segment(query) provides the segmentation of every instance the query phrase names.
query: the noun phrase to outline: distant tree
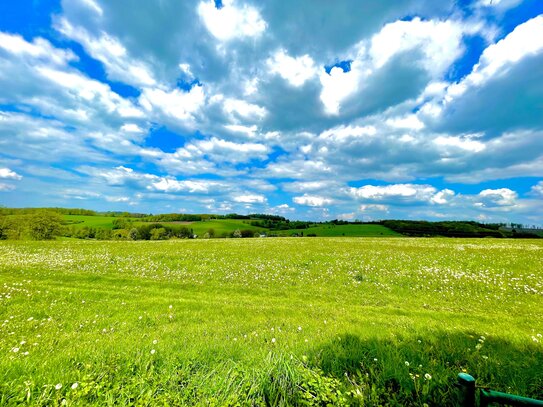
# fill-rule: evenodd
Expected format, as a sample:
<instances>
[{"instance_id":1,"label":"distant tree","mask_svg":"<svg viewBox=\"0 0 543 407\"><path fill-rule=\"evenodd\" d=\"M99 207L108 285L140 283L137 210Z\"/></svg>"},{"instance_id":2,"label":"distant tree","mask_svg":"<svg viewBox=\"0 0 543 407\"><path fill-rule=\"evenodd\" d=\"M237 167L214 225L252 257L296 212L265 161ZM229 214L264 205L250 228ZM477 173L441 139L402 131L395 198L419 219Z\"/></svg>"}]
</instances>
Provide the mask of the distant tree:
<instances>
[{"instance_id":1,"label":"distant tree","mask_svg":"<svg viewBox=\"0 0 543 407\"><path fill-rule=\"evenodd\" d=\"M151 230L151 234L150 239L153 240L163 240L167 239L167 232L165 228L155 228Z\"/></svg>"},{"instance_id":2,"label":"distant tree","mask_svg":"<svg viewBox=\"0 0 543 407\"><path fill-rule=\"evenodd\" d=\"M132 240L137 240L138 236L138 230L135 228L131 228L129 232L129 238Z\"/></svg>"},{"instance_id":3,"label":"distant tree","mask_svg":"<svg viewBox=\"0 0 543 407\"><path fill-rule=\"evenodd\" d=\"M254 237L254 231L250 229L243 229L239 232L241 232L241 237L246 238Z\"/></svg>"},{"instance_id":4,"label":"distant tree","mask_svg":"<svg viewBox=\"0 0 543 407\"><path fill-rule=\"evenodd\" d=\"M238 229L237 229L233 232L232 237L235 238L241 238L242 236L241 231Z\"/></svg>"},{"instance_id":5,"label":"distant tree","mask_svg":"<svg viewBox=\"0 0 543 407\"><path fill-rule=\"evenodd\" d=\"M207 231L207 233L209 236L209 238L211 238L215 237L215 230L213 228L209 228Z\"/></svg>"},{"instance_id":6,"label":"distant tree","mask_svg":"<svg viewBox=\"0 0 543 407\"><path fill-rule=\"evenodd\" d=\"M53 238L60 233L61 228L62 218L57 212L47 211L39 211L30 216L28 229L30 237L35 240L48 240Z\"/></svg>"},{"instance_id":7,"label":"distant tree","mask_svg":"<svg viewBox=\"0 0 543 407\"><path fill-rule=\"evenodd\" d=\"M127 240L128 238L128 231L124 229L117 229L112 231L111 236L114 240Z\"/></svg>"},{"instance_id":8,"label":"distant tree","mask_svg":"<svg viewBox=\"0 0 543 407\"><path fill-rule=\"evenodd\" d=\"M100 228L96 230L96 239L103 240L108 240L112 238L112 233L110 229Z\"/></svg>"}]
</instances>

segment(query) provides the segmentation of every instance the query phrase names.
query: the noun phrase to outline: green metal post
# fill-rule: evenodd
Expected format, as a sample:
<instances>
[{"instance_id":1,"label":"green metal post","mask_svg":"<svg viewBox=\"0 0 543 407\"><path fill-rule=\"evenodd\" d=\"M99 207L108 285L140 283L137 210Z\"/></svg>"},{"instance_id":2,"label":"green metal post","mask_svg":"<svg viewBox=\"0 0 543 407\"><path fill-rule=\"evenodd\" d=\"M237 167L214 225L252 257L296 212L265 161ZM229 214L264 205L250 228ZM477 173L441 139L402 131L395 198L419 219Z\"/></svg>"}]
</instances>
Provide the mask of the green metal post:
<instances>
[{"instance_id":1,"label":"green metal post","mask_svg":"<svg viewBox=\"0 0 543 407\"><path fill-rule=\"evenodd\" d=\"M458 384L460 388L460 402L463 407L475 407L475 393L476 389L475 384L475 379L470 375L466 373L459 373L458 376Z\"/></svg>"},{"instance_id":2,"label":"green metal post","mask_svg":"<svg viewBox=\"0 0 543 407\"><path fill-rule=\"evenodd\" d=\"M490 390L481 389L481 407L485 407L492 403L498 403L513 406L536 406L543 407L543 401L524 397L516 395Z\"/></svg>"}]
</instances>

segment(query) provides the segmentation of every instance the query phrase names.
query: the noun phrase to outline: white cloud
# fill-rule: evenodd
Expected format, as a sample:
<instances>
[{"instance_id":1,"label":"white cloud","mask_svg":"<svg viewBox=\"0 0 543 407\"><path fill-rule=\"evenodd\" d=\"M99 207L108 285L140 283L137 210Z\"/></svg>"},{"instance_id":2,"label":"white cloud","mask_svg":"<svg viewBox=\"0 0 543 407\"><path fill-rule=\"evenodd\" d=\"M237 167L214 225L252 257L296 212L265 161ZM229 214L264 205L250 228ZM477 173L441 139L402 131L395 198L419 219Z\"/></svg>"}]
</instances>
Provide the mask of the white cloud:
<instances>
[{"instance_id":1,"label":"white cloud","mask_svg":"<svg viewBox=\"0 0 543 407\"><path fill-rule=\"evenodd\" d=\"M76 72L69 72L47 67L41 66L36 68L36 72L44 79L54 83L65 91L68 97L77 98L91 105L96 104L103 108L109 113L115 113L121 117L133 117L137 118L142 116L142 112L129 101L124 99L111 90L109 86L98 81L90 79Z\"/></svg>"},{"instance_id":2,"label":"white cloud","mask_svg":"<svg viewBox=\"0 0 543 407\"><path fill-rule=\"evenodd\" d=\"M199 3L197 11L204 24L210 33L216 38L221 41L226 41L248 37L258 37L264 32L267 26L266 22L262 18L258 10L251 6L245 5L237 8L234 0L223 0L223 8L216 8L214 1L209 1L203 1Z\"/></svg>"},{"instance_id":3,"label":"white cloud","mask_svg":"<svg viewBox=\"0 0 543 407\"><path fill-rule=\"evenodd\" d=\"M116 38L111 36L106 33L102 33L98 36L91 35L88 31L81 27L77 27L73 25L65 18L60 18L55 25L55 28L65 36L82 44L86 51L94 58L102 62L106 68L107 73L110 78L116 80L136 86L154 86L156 81L151 70L146 64L131 57L122 43Z\"/></svg>"},{"instance_id":4,"label":"white cloud","mask_svg":"<svg viewBox=\"0 0 543 407\"><path fill-rule=\"evenodd\" d=\"M208 181L195 181L185 180L179 181L174 179L166 178L162 178L158 181L150 184L149 189L154 189L158 191L167 192L177 192L184 191L192 193L205 193L209 192L209 188L214 186L216 183Z\"/></svg>"},{"instance_id":5,"label":"white cloud","mask_svg":"<svg viewBox=\"0 0 543 407\"><path fill-rule=\"evenodd\" d=\"M95 0L80 0L82 4L86 6L89 9L97 14L97 15L102 16L103 14L103 10Z\"/></svg>"},{"instance_id":6,"label":"white cloud","mask_svg":"<svg viewBox=\"0 0 543 407\"><path fill-rule=\"evenodd\" d=\"M233 197L234 202L245 203L265 203L267 199L264 195L256 194L245 194L241 195L237 195Z\"/></svg>"},{"instance_id":7,"label":"white cloud","mask_svg":"<svg viewBox=\"0 0 543 407\"><path fill-rule=\"evenodd\" d=\"M420 50L425 58L421 61L427 71L437 76L444 72L461 53L462 49L462 35L467 28L453 21L423 21L417 17L410 21L398 21L385 25L380 32L372 38L369 53L376 69L386 64L393 56L405 51Z\"/></svg>"},{"instance_id":8,"label":"white cloud","mask_svg":"<svg viewBox=\"0 0 543 407\"><path fill-rule=\"evenodd\" d=\"M353 95L359 90L361 79L365 76L369 75L369 70L363 71L362 64L358 61L351 62L351 70L347 72L338 67L333 67L328 75L325 71L320 74L320 80L322 87L320 98L324 106L326 113L333 115L339 114L341 102Z\"/></svg>"},{"instance_id":9,"label":"white cloud","mask_svg":"<svg viewBox=\"0 0 543 407\"><path fill-rule=\"evenodd\" d=\"M22 179L22 176L13 171L8 168L0 168L0 178L3 179L7 179L18 180Z\"/></svg>"},{"instance_id":10,"label":"white cloud","mask_svg":"<svg viewBox=\"0 0 543 407\"><path fill-rule=\"evenodd\" d=\"M32 42L28 42L19 35L0 32L0 48L8 52L21 58L30 58L38 62L47 63L59 66L65 65L69 62L77 59L77 56L70 50L63 50L53 47L50 42L42 38L35 38Z\"/></svg>"},{"instance_id":11,"label":"white cloud","mask_svg":"<svg viewBox=\"0 0 543 407\"><path fill-rule=\"evenodd\" d=\"M5 192L14 190L15 188L14 186L10 184L0 183L0 192Z\"/></svg>"},{"instance_id":12,"label":"white cloud","mask_svg":"<svg viewBox=\"0 0 543 407\"><path fill-rule=\"evenodd\" d=\"M247 102L243 100L229 98L224 101L223 110L231 116L238 115L245 119L262 120L267 114L267 110L260 106L253 104Z\"/></svg>"},{"instance_id":13,"label":"white cloud","mask_svg":"<svg viewBox=\"0 0 543 407\"><path fill-rule=\"evenodd\" d=\"M359 210L361 212L389 212L389 206L380 204L362 204L364 205L360 205Z\"/></svg>"},{"instance_id":14,"label":"white cloud","mask_svg":"<svg viewBox=\"0 0 543 407\"><path fill-rule=\"evenodd\" d=\"M472 139L476 137L480 137L480 135L472 135L470 136L440 136L433 140L436 145L444 147L453 147L467 151L478 153L486 149L486 145L479 141Z\"/></svg>"},{"instance_id":15,"label":"white cloud","mask_svg":"<svg viewBox=\"0 0 543 407\"><path fill-rule=\"evenodd\" d=\"M127 123L122 126L120 130L124 132L133 133L142 133L145 131L136 124L132 123Z\"/></svg>"},{"instance_id":16,"label":"white cloud","mask_svg":"<svg viewBox=\"0 0 543 407\"><path fill-rule=\"evenodd\" d=\"M517 27L503 39L485 49L478 63L474 68L469 77L475 84L479 84L490 77L494 76L507 65L513 63L517 62L528 55L532 55L543 51L543 14L517 26Z\"/></svg>"},{"instance_id":17,"label":"white cloud","mask_svg":"<svg viewBox=\"0 0 543 407\"><path fill-rule=\"evenodd\" d=\"M224 128L231 131L236 133L240 133L244 134L248 137L254 137L257 130L257 126L256 125L248 126L233 124L227 124L229 125L224 125Z\"/></svg>"},{"instance_id":18,"label":"white cloud","mask_svg":"<svg viewBox=\"0 0 543 407\"><path fill-rule=\"evenodd\" d=\"M313 207L321 207L333 203L333 200L322 196L310 195L305 194L302 196L294 197L293 202L299 205L303 205Z\"/></svg>"},{"instance_id":19,"label":"white cloud","mask_svg":"<svg viewBox=\"0 0 543 407\"><path fill-rule=\"evenodd\" d=\"M318 71L312 58L308 55L304 55L297 57L292 57L287 54L285 50L281 49L276 51L272 58L267 59L268 70L273 74L278 74L290 84L295 87L299 87L316 75Z\"/></svg>"},{"instance_id":20,"label":"white cloud","mask_svg":"<svg viewBox=\"0 0 543 407\"><path fill-rule=\"evenodd\" d=\"M535 185L531 187L531 191L530 192L534 195L543 197L543 181L539 181L538 184Z\"/></svg>"},{"instance_id":21,"label":"white cloud","mask_svg":"<svg viewBox=\"0 0 543 407\"><path fill-rule=\"evenodd\" d=\"M325 189L336 189L338 186L334 181L330 180L317 180L313 181L303 181L293 182L287 183L283 185L283 190L291 192L299 192L297 193L312 191L317 191Z\"/></svg>"},{"instance_id":22,"label":"white cloud","mask_svg":"<svg viewBox=\"0 0 543 407\"><path fill-rule=\"evenodd\" d=\"M105 198L107 202L124 203L130 202L130 198L122 196L106 196Z\"/></svg>"},{"instance_id":23,"label":"white cloud","mask_svg":"<svg viewBox=\"0 0 543 407\"><path fill-rule=\"evenodd\" d=\"M500 206L510 206L515 205L518 195L515 191L507 188L501 188L499 189L486 189L480 192L478 196L482 200L476 204L480 204L477 206L491 206L495 205Z\"/></svg>"},{"instance_id":24,"label":"white cloud","mask_svg":"<svg viewBox=\"0 0 543 407\"><path fill-rule=\"evenodd\" d=\"M500 12L516 6L523 1L521 0L478 0L475 6L482 8L497 8Z\"/></svg>"},{"instance_id":25,"label":"white cloud","mask_svg":"<svg viewBox=\"0 0 543 407\"><path fill-rule=\"evenodd\" d=\"M415 115L411 114L403 117L396 117L387 119L386 124L394 128L406 129L413 130L422 130L425 126L423 122Z\"/></svg>"},{"instance_id":26,"label":"white cloud","mask_svg":"<svg viewBox=\"0 0 543 407\"><path fill-rule=\"evenodd\" d=\"M265 159L269 151L269 147L263 144L257 143L237 143L214 137L207 140L201 140L187 146L177 151L183 151L190 155L202 156L206 155L217 162L230 162L234 163L245 162L254 159Z\"/></svg>"},{"instance_id":27,"label":"white cloud","mask_svg":"<svg viewBox=\"0 0 543 407\"><path fill-rule=\"evenodd\" d=\"M504 38L496 43L489 46L484 50L477 64L473 67L472 72L465 77L461 82L452 84L448 87L444 100L445 103L449 103L463 95L469 89L475 86L480 87L492 78L506 73L509 68L527 56L541 53L543 50L543 14L518 26ZM435 109L438 113L442 110L433 103L424 109L430 111Z\"/></svg>"},{"instance_id":28,"label":"white cloud","mask_svg":"<svg viewBox=\"0 0 543 407\"><path fill-rule=\"evenodd\" d=\"M326 130L319 135L319 138L324 140L341 141L351 138L358 138L368 136L376 136L377 130L374 126L370 125L366 126L361 126L341 125L341 126Z\"/></svg>"},{"instance_id":29,"label":"white cloud","mask_svg":"<svg viewBox=\"0 0 543 407\"><path fill-rule=\"evenodd\" d=\"M428 201L433 196L436 191L434 187L429 185L409 184L393 184L391 185L381 186L367 185L357 188L350 188L349 192L353 197L372 200L395 199L404 199L422 201Z\"/></svg>"},{"instance_id":30,"label":"white cloud","mask_svg":"<svg viewBox=\"0 0 543 407\"><path fill-rule=\"evenodd\" d=\"M140 104L144 107L147 112L154 112L158 114L163 114L169 117L177 120L183 125L190 127L194 125L194 116L203 106L205 102L205 95L202 86L193 86L188 93L179 89L175 89L168 91L157 88L145 88L140 96L139 100Z\"/></svg>"},{"instance_id":31,"label":"white cloud","mask_svg":"<svg viewBox=\"0 0 543 407\"><path fill-rule=\"evenodd\" d=\"M449 189L445 189L436 193L430 200L430 202L441 205L449 203L450 199L455 196L455 192Z\"/></svg>"}]
</instances>

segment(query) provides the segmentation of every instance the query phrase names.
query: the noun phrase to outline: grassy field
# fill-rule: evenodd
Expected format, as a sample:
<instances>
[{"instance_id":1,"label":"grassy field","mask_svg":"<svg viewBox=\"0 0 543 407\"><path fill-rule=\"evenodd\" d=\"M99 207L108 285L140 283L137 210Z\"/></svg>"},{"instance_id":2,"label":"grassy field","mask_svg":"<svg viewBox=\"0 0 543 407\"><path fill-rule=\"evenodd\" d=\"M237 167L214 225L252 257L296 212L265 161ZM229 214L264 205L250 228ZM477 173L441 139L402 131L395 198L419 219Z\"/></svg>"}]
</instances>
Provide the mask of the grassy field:
<instances>
[{"instance_id":1,"label":"grassy field","mask_svg":"<svg viewBox=\"0 0 543 407\"><path fill-rule=\"evenodd\" d=\"M543 399L543 268L543 242L484 239L325 238L275 239L232 239L141 242L54 241L50 242L0 242L0 405L326 405L454 405L455 375L464 370L476 377L479 384Z\"/></svg>"},{"instance_id":2,"label":"grassy field","mask_svg":"<svg viewBox=\"0 0 543 407\"><path fill-rule=\"evenodd\" d=\"M315 234L320 237L337 237L341 236L356 237L367 237L390 236L402 236L394 231L381 225L365 224L336 225L332 224L327 224L300 230L295 229L284 231L278 231L279 235L289 236L295 233L300 234L302 231L306 237L309 234Z\"/></svg>"},{"instance_id":3,"label":"grassy field","mask_svg":"<svg viewBox=\"0 0 543 407\"><path fill-rule=\"evenodd\" d=\"M339 236L360 237L399 236L401 235L381 225L331 225L322 225L300 230L295 229L287 230L272 231L270 232L283 236L289 236L303 232L304 235L311 234L315 234L320 237L335 237ZM215 220L192 222L155 222L167 225L181 225L193 230L195 234L202 238L209 229L214 229L216 238L233 232L238 229L241 230L246 229L256 232L270 233L268 229L252 226L249 221L230 219ZM99 216L69 215L63 215L67 226L73 226L77 228L90 227L112 229L114 221L117 217ZM146 222L141 222L134 218L135 226L148 223Z\"/></svg>"},{"instance_id":4,"label":"grassy field","mask_svg":"<svg viewBox=\"0 0 543 407\"><path fill-rule=\"evenodd\" d=\"M202 237L209 229L213 229L217 238L225 234L229 234L238 229L241 230L245 229L252 230L255 232L266 231L266 229L255 227L242 220L228 219L214 220L194 222L184 224L187 228L193 229L194 233L200 237ZM172 223L163 222L163 224L168 225ZM178 223L173 223L174 224L180 224Z\"/></svg>"},{"instance_id":5,"label":"grassy field","mask_svg":"<svg viewBox=\"0 0 543 407\"><path fill-rule=\"evenodd\" d=\"M95 215L97 216L77 215L63 215L64 221L66 226L72 226L80 228L86 227L93 228L98 228L113 229L113 221L118 218L109 216L103 216Z\"/></svg>"}]
</instances>

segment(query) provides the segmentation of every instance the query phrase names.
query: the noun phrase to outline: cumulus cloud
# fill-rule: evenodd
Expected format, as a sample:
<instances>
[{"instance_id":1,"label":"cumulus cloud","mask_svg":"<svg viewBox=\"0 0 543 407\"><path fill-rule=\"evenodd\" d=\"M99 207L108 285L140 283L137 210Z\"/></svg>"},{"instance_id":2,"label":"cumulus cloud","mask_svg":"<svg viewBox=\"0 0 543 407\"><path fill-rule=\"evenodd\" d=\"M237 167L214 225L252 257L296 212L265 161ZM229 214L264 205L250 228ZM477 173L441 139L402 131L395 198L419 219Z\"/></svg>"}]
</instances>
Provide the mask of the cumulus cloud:
<instances>
[{"instance_id":1,"label":"cumulus cloud","mask_svg":"<svg viewBox=\"0 0 543 407\"><path fill-rule=\"evenodd\" d=\"M198 13L208 31L216 38L221 41L228 41L234 39L240 39L246 37L259 37L265 30L267 25L256 8L247 5L237 6L236 2L232 0L222 0L222 7L217 8L214 0L200 2L198 6Z\"/></svg>"},{"instance_id":2,"label":"cumulus cloud","mask_svg":"<svg viewBox=\"0 0 543 407\"><path fill-rule=\"evenodd\" d=\"M163 115L178 120L178 123L189 127L193 127L195 123L194 115L205 104L205 95L202 86L194 86L188 92L177 89L169 90L164 90L157 88L145 88L139 98L140 103L147 112L157 114L158 116Z\"/></svg>"},{"instance_id":3,"label":"cumulus cloud","mask_svg":"<svg viewBox=\"0 0 543 407\"><path fill-rule=\"evenodd\" d=\"M86 51L94 58L103 63L110 78L116 80L136 86L152 86L157 83L150 68L144 63L131 57L127 50L117 38L111 36L106 33L102 33L97 36L91 35L86 29L72 25L66 18L61 18L56 22L55 27L60 33L69 38L82 44ZM93 4L97 9L97 4L91 1L89 4Z\"/></svg>"},{"instance_id":4,"label":"cumulus cloud","mask_svg":"<svg viewBox=\"0 0 543 407\"><path fill-rule=\"evenodd\" d=\"M540 181L535 185L531 187L531 193L537 196L539 196L543 197L543 181Z\"/></svg>"},{"instance_id":5,"label":"cumulus cloud","mask_svg":"<svg viewBox=\"0 0 543 407\"><path fill-rule=\"evenodd\" d=\"M359 211L362 212L384 212L388 213L389 211L389 206L380 204L364 204L359 206Z\"/></svg>"},{"instance_id":6,"label":"cumulus cloud","mask_svg":"<svg viewBox=\"0 0 543 407\"><path fill-rule=\"evenodd\" d=\"M313 60L309 55L304 55L295 57L289 56L282 48L281 50L276 51L272 57L267 60L268 68L271 73L280 75L284 79L291 85L295 87L299 87L316 75L318 71Z\"/></svg>"},{"instance_id":7,"label":"cumulus cloud","mask_svg":"<svg viewBox=\"0 0 543 407\"><path fill-rule=\"evenodd\" d=\"M322 207L333 203L333 200L322 196L310 195L305 194L302 196L298 196L293 198L293 202L299 205L303 205L313 207Z\"/></svg>"},{"instance_id":8,"label":"cumulus cloud","mask_svg":"<svg viewBox=\"0 0 543 407\"><path fill-rule=\"evenodd\" d=\"M11 191L15 189L15 186L14 186L10 184L2 183L0 181L0 192L4 192Z\"/></svg>"},{"instance_id":9,"label":"cumulus cloud","mask_svg":"<svg viewBox=\"0 0 543 407\"><path fill-rule=\"evenodd\" d=\"M391 185L381 186L367 185L357 188L351 188L349 192L353 196L357 198L372 200L397 199L402 199L424 201L429 201L436 191L435 187L429 185L407 184L393 184Z\"/></svg>"},{"instance_id":10,"label":"cumulus cloud","mask_svg":"<svg viewBox=\"0 0 543 407\"><path fill-rule=\"evenodd\" d=\"M473 152L477 153L478 152L482 151L486 148L485 144L472 138L474 136L440 136L434 139L434 143L439 146L444 147L452 147Z\"/></svg>"},{"instance_id":11,"label":"cumulus cloud","mask_svg":"<svg viewBox=\"0 0 543 407\"><path fill-rule=\"evenodd\" d=\"M449 189L445 189L436 193L430 200L433 203L441 205L449 203L450 199L455 196L455 192Z\"/></svg>"},{"instance_id":12,"label":"cumulus cloud","mask_svg":"<svg viewBox=\"0 0 543 407\"><path fill-rule=\"evenodd\" d=\"M480 192L478 196L481 200L475 204L481 206L510 206L515 205L518 197L518 194L510 189L506 188L501 188L499 189L486 189Z\"/></svg>"},{"instance_id":13,"label":"cumulus cloud","mask_svg":"<svg viewBox=\"0 0 543 407\"><path fill-rule=\"evenodd\" d=\"M267 114L267 110L264 108L255 104L249 103L243 100L229 98L224 101L223 110L233 117L238 116L243 119L247 119L258 120L264 118Z\"/></svg>"},{"instance_id":14,"label":"cumulus cloud","mask_svg":"<svg viewBox=\"0 0 543 407\"><path fill-rule=\"evenodd\" d=\"M28 34L0 33L0 169L25 169L19 201L29 200L32 187L69 200L84 198L87 202L136 203L141 210L162 210L181 196L199 196L182 206L221 211L244 210L256 204L269 211L310 218L357 214L400 217L485 216L491 221L510 213L532 221L541 190L537 178L543 177L543 123L541 116L543 45L543 18L523 9L531 18L510 31L503 11L524 7L516 0L478 1L460 5L453 2L377 2L368 16L362 3L350 0L332 6L315 3L310 9L298 3L256 3L251 0L203 0L196 3L162 0L159 6L139 0L128 8L124 3L93 0L63 2L53 18L53 25ZM502 186L468 195L463 184L502 180ZM536 184L529 193L515 193L515 177L536 177ZM3 177L2 190L13 189L16 179ZM50 35L51 27L56 41L39 38ZM89 61L101 67L89 71ZM67 182L62 191L54 185ZM291 201L297 205L276 204Z\"/></svg>"},{"instance_id":15,"label":"cumulus cloud","mask_svg":"<svg viewBox=\"0 0 543 407\"><path fill-rule=\"evenodd\" d=\"M0 178L3 179L7 179L18 180L22 179L22 176L13 171L8 168L0 168Z\"/></svg>"},{"instance_id":16,"label":"cumulus cloud","mask_svg":"<svg viewBox=\"0 0 543 407\"><path fill-rule=\"evenodd\" d=\"M252 204L250 203L265 203L267 199L264 195L254 194L246 194L242 195L237 195L232 198L235 202Z\"/></svg>"}]
</instances>

